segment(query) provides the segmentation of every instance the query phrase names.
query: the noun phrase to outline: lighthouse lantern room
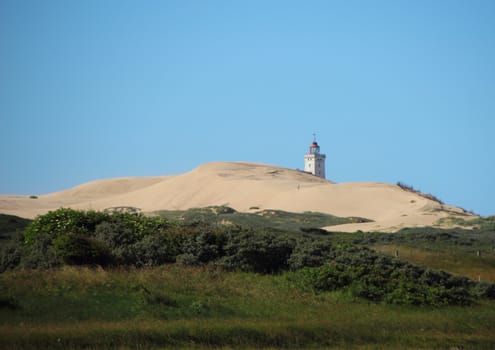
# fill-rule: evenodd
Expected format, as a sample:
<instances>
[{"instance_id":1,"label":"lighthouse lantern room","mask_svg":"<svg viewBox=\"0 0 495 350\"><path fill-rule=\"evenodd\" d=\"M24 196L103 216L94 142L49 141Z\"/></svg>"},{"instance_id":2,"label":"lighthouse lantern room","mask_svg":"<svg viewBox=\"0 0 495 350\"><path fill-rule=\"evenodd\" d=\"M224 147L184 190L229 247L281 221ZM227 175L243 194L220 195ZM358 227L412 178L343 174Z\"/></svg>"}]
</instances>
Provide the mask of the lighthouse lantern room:
<instances>
[{"instance_id":1,"label":"lighthouse lantern room","mask_svg":"<svg viewBox=\"0 0 495 350\"><path fill-rule=\"evenodd\" d=\"M312 143L309 148L309 154L304 155L304 171L311 173L316 176L323 178L325 178L325 163L326 155L320 153L320 147L316 140L316 136L314 133L314 139Z\"/></svg>"}]
</instances>

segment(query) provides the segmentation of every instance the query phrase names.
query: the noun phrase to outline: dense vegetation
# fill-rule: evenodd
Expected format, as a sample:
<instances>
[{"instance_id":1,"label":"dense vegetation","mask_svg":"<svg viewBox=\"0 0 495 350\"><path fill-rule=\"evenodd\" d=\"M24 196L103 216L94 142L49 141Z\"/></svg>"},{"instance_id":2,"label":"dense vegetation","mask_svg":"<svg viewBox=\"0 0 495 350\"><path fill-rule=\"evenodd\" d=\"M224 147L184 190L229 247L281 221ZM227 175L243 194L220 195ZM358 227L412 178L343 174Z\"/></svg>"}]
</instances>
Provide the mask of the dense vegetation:
<instances>
[{"instance_id":1,"label":"dense vegetation","mask_svg":"<svg viewBox=\"0 0 495 350\"><path fill-rule=\"evenodd\" d=\"M371 233L357 232L351 235L347 234L334 234L333 239L339 241L353 244L370 246L375 245L391 244L420 247L426 250L470 253L474 254L478 252L491 254L495 252L495 217L489 217L485 218L479 218L464 222L463 224L470 227L475 227L475 229L465 229L461 227L447 229L428 227L405 228L395 233L381 233L375 232Z\"/></svg>"},{"instance_id":2,"label":"dense vegetation","mask_svg":"<svg viewBox=\"0 0 495 350\"><path fill-rule=\"evenodd\" d=\"M158 211L153 214L175 222L181 222L190 224L195 223L199 223L213 225L239 225L244 227L257 228L270 228L288 231L319 232L318 228L328 226L352 223L369 222L370 220L364 218L354 217L339 217L323 213L314 212L292 213L280 210L263 210L252 213L246 213L238 212L229 207L223 206L213 206L215 207L196 208L180 211Z\"/></svg>"},{"instance_id":3,"label":"dense vegetation","mask_svg":"<svg viewBox=\"0 0 495 350\"><path fill-rule=\"evenodd\" d=\"M474 281L460 275L468 275L458 268L484 269L484 276L495 282L494 231L493 218L476 219L477 230L407 229L395 234L366 233L344 234L315 230L311 221L301 224L307 217L290 218L289 213L275 213L273 222L283 222L285 216L294 222L291 232L271 223L268 214L264 225L252 227L218 221L199 216L177 221L160 217L148 217L124 212L102 213L61 209L39 217L31 223L14 217L5 217L10 223L7 238L0 248L0 349L105 348L265 348L434 349L441 348L494 349L495 291L492 283ZM223 207L202 211L229 210ZM432 266L458 275L435 270ZM458 261L451 266L452 256Z\"/></svg>"},{"instance_id":4,"label":"dense vegetation","mask_svg":"<svg viewBox=\"0 0 495 350\"><path fill-rule=\"evenodd\" d=\"M295 287L317 293L338 290L342 290L354 296L378 302L418 305L461 305L470 304L478 297L495 298L495 288L492 284L475 282L464 277L456 277L444 272L439 272L394 258L355 244L333 242L325 237L291 234L273 229L252 229L235 225L213 226L195 222L191 225L177 225L163 218L124 213L83 212L70 209L60 209L39 217L31 223L12 245L5 248L1 258L2 271L18 267L29 268L51 268L66 265L113 266L131 266L135 267L156 266L175 263L192 266L209 266L229 271L241 271L268 274L295 271L291 276Z\"/></svg>"}]
</instances>

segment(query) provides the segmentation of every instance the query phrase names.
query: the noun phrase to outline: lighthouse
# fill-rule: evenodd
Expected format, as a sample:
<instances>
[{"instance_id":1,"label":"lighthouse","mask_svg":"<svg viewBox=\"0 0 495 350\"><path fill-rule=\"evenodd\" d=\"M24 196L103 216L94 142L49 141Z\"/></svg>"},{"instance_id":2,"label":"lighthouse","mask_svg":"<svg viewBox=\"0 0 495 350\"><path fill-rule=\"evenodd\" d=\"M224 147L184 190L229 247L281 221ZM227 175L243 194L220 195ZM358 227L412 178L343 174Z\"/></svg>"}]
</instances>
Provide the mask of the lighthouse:
<instances>
[{"instance_id":1,"label":"lighthouse","mask_svg":"<svg viewBox=\"0 0 495 350\"><path fill-rule=\"evenodd\" d=\"M325 161L326 155L320 153L320 147L316 140L316 136L314 133L314 139L312 143L309 148L309 153L304 156L304 171L311 173L316 176L323 178L325 178Z\"/></svg>"}]
</instances>

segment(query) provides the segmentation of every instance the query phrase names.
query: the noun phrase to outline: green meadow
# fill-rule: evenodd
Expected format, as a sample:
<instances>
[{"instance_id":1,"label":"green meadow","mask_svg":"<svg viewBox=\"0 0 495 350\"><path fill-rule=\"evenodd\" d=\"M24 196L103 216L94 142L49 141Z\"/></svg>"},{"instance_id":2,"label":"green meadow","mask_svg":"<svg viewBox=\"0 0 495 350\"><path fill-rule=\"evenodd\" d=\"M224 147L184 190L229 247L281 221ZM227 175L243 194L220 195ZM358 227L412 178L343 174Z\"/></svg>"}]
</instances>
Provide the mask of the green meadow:
<instances>
[{"instance_id":1,"label":"green meadow","mask_svg":"<svg viewBox=\"0 0 495 350\"><path fill-rule=\"evenodd\" d=\"M462 346L467 349L494 349L495 301L484 301L470 306L442 307L438 308L389 305L369 302L338 292L316 294L301 291L292 287L284 274L274 276L251 273L219 271L207 268L167 266L145 269L119 269L105 270L97 268L65 267L53 270L5 272L0 277L3 299L0 314L0 348L5 349L28 348L32 349L161 348L271 348L358 349L447 349L456 346Z\"/></svg>"}]
</instances>

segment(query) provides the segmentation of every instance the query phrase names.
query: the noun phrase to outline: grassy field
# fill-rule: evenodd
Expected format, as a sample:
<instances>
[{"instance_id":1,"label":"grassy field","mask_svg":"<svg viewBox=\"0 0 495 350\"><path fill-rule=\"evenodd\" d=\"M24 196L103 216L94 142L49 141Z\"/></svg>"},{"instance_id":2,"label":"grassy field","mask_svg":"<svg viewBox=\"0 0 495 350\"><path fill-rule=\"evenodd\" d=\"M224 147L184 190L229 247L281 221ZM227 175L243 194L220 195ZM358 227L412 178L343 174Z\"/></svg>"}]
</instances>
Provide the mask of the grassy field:
<instances>
[{"instance_id":1,"label":"grassy field","mask_svg":"<svg viewBox=\"0 0 495 350\"><path fill-rule=\"evenodd\" d=\"M57 270L7 272L0 275L0 349L51 349L106 348L129 349L155 348L290 348L343 349L445 349L460 345L467 349L493 349L495 345L495 302L484 302L468 307L425 308L392 306L365 302L341 293L310 294L302 292L292 287L286 274L274 276L235 272L225 272L207 268L190 268L174 266L167 266L150 269L110 270L66 267Z\"/></svg>"},{"instance_id":2,"label":"grassy field","mask_svg":"<svg viewBox=\"0 0 495 350\"><path fill-rule=\"evenodd\" d=\"M454 251L449 251L433 250L392 244L390 245L381 245L373 246L373 249L392 255L398 253L400 258L420 265L429 266L435 269L443 270L455 274L466 276L472 279L477 280L495 282L495 255L491 254L482 254L479 256L475 253L466 253Z\"/></svg>"}]
</instances>

